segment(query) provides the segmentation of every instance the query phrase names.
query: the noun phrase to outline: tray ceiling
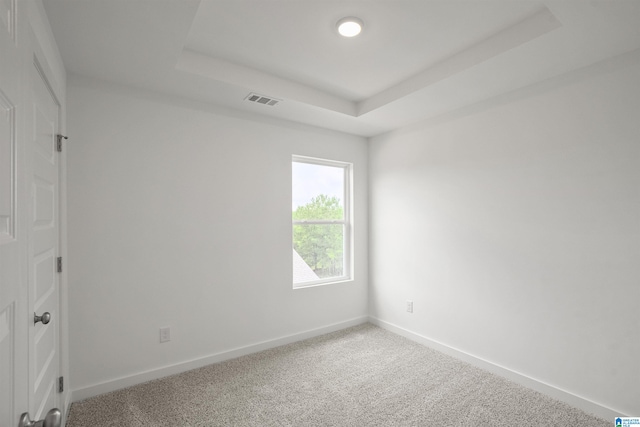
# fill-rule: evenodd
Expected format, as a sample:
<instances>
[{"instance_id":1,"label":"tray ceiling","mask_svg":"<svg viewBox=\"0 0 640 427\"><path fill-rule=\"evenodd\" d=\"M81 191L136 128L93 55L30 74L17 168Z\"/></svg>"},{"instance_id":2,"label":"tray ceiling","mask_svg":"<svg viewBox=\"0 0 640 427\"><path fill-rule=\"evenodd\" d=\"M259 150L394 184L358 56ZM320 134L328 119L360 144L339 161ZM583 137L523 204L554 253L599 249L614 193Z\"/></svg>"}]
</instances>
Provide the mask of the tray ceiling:
<instances>
[{"instance_id":1,"label":"tray ceiling","mask_svg":"<svg viewBox=\"0 0 640 427\"><path fill-rule=\"evenodd\" d=\"M238 112L275 117L370 137L418 121L429 120L625 53L635 55L640 46L640 2L632 0L601 1L567 0L539 1L488 0L476 1L444 0L335 1L243 0L149 0L123 1L46 0L45 7L68 72L137 87L228 108ZM363 34L354 38L339 37L334 24L344 16L358 16L364 23ZM279 100L275 107L244 101L251 92Z\"/></svg>"}]
</instances>

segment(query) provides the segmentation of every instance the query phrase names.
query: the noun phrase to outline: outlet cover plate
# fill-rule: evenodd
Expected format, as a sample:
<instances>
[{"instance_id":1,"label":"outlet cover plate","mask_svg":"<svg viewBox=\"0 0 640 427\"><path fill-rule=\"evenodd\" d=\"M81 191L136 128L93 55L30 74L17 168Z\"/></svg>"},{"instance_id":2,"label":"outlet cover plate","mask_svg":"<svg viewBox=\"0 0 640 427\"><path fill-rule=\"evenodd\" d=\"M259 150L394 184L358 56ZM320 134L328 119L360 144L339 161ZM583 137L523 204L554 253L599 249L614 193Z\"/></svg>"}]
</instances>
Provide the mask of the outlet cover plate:
<instances>
[{"instance_id":1,"label":"outlet cover plate","mask_svg":"<svg viewBox=\"0 0 640 427\"><path fill-rule=\"evenodd\" d=\"M162 343L167 342L171 340L171 332L170 327L161 327L160 330L160 343Z\"/></svg>"},{"instance_id":2,"label":"outlet cover plate","mask_svg":"<svg viewBox=\"0 0 640 427\"><path fill-rule=\"evenodd\" d=\"M413 301L409 301L409 299L406 304L406 311L410 313L413 313Z\"/></svg>"}]
</instances>

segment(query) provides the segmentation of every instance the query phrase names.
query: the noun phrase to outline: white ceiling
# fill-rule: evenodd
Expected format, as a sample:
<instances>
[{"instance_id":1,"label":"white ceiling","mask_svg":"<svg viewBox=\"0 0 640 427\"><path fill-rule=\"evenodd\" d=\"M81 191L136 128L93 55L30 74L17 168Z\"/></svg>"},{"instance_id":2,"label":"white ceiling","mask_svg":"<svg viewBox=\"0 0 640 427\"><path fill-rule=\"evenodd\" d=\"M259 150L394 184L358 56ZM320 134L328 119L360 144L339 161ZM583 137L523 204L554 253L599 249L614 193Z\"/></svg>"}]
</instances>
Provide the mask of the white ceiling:
<instances>
[{"instance_id":1,"label":"white ceiling","mask_svg":"<svg viewBox=\"0 0 640 427\"><path fill-rule=\"evenodd\" d=\"M44 4L67 70L74 73L188 98L220 106L366 136L376 135L417 121L431 119L553 77L640 48L640 0L351 0L44 0ZM335 22L346 16L357 16L365 22L361 36L349 39L336 35ZM250 91L283 100L274 107L244 101Z\"/></svg>"}]
</instances>

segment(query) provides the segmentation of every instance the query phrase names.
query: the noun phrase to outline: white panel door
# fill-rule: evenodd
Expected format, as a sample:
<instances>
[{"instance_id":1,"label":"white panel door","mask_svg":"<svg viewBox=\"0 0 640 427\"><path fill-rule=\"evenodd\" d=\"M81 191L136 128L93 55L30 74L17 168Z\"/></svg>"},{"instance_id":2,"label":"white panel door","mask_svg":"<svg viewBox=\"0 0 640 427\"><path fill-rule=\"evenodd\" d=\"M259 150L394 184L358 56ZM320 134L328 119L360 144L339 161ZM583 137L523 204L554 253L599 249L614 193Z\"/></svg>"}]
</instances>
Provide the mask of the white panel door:
<instances>
[{"instance_id":1,"label":"white panel door","mask_svg":"<svg viewBox=\"0 0 640 427\"><path fill-rule=\"evenodd\" d=\"M30 227L31 235L29 241L29 301L33 313L42 316L45 312L50 314L49 324L37 323L30 326L29 353L30 357L29 406L32 418L38 420L44 418L49 410L59 406L58 384L59 368L59 354L58 349L60 317L59 304L59 276L57 272L57 259L59 251L58 186L58 155L56 148L59 106L39 68L35 62L31 70L30 86L32 91L28 132L31 176L30 183Z\"/></svg>"},{"instance_id":2,"label":"white panel door","mask_svg":"<svg viewBox=\"0 0 640 427\"><path fill-rule=\"evenodd\" d=\"M17 425L20 414L27 409L28 403L27 385L28 381L28 334L26 272L26 229L18 220L19 214L26 212L18 205L23 199L18 195L20 178L23 171L18 150L23 146L17 141L23 141L19 124L23 123L21 101L21 56L17 36L18 0L0 0L0 426L12 427Z\"/></svg>"}]
</instances>

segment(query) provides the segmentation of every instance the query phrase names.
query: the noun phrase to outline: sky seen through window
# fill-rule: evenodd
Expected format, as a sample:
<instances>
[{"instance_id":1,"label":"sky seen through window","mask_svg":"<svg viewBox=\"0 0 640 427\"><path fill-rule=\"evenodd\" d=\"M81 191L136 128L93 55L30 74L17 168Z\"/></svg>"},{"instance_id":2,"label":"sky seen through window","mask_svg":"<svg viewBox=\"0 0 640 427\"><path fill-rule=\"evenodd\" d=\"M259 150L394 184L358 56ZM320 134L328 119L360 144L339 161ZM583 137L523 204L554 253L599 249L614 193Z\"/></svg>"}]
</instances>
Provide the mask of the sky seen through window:
<instances>
[{"instance_id":1,"label":"sky seen through window","mask_svg":"<svg viewBox=\"0 0 640 427\"><path fill-rule=\"evenodd\" d=\"M332 197L337 197L340 201L344 200L344 168L321 165L297 162L292 162L292 211L295 211L299 206L303 206L309 203L311 199L322 194Z\"/></svg>"}]
</instances>

